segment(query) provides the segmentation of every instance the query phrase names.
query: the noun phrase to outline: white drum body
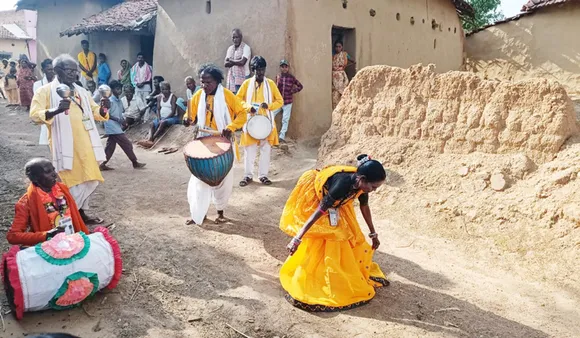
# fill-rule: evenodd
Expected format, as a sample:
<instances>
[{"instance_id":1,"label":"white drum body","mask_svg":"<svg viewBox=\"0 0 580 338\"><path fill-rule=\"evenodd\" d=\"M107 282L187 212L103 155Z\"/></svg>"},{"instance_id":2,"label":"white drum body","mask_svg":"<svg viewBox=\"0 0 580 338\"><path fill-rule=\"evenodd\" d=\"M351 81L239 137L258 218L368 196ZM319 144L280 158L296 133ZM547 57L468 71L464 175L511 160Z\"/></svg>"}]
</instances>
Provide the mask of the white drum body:
<instances>
[{"instance_id":1,"label":"white drum body","mask_svg":"<svg viewBox=\"0 0 580 338\"><path fill-rule=\"evenodd\" d=\"M78 233L70 235L60 234L49 241L21 250L15 245L3 258L3 272L6 291L11 290L12 295L8 295L8 299L15 311L17 319L21 319L24 312L37 311L49 309L61 310L77 306L84 300L103 288L114 288L120 279L122 271L122 262L117 242L109 235L106 228L95 228L95 233L88 235Z\"/></svg>"},{"instance_id":2,"label":"white drum body","mask_svg":"<svg viewBox=\"0 0 580 338\"><path fill-rule=\"evenodd\" d=\"M261 140L268 138L271 133L273 129L272 122L267 116L261 115L256 114L248 119L246 127L247 131L254 139Z\"/></svg>"}]
</instances>

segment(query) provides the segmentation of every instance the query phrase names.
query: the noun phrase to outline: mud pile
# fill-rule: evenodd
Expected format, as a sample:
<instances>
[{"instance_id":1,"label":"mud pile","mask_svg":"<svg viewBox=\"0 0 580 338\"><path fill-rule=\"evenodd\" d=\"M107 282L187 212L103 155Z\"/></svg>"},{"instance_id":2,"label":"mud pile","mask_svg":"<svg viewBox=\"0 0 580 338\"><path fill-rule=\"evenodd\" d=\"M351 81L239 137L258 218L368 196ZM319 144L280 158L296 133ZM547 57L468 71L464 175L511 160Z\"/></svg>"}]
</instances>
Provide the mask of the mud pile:
<instances>
[{"instance_id":1,"label":"mud pile","mask_svg":"<svg viewBox=\"0 0 580 338\"><path fill-rule=\"evenodd\" d=\"M349 86L333 115L332 126L322 139L319 154L319 164L350 163L359 153L366 153L383 162L389 170L388 185L379 189L372 199L373 210L389 221L401 223L429 234L456 239L478 258L496 260L510 268L522 264L536 272L539 278L556 279L566 284L580 277L575 265L580 256L580 181L576 178L580 170L580 135L573 104L561 85L544 79L528 80L514 83L484 80L470 73L460 72L436 74L432 66L403 69L384 66L373 66L360 71Z\"/></svg>"}]
</instances>

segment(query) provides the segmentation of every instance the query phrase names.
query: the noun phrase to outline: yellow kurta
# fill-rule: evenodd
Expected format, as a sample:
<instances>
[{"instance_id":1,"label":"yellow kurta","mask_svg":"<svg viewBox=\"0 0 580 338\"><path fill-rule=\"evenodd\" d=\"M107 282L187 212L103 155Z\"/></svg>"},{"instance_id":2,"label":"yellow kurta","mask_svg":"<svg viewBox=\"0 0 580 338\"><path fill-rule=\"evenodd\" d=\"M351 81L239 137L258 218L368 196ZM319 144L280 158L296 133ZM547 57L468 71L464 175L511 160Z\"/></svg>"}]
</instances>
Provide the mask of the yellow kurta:
<instances>
[{"instance_id":1,"label":"yellow kurta","mask_svg":"<svg viewBox=\"0 0 580 338\"><path fill-rule=\"evenodd\" d=\"M242 128L246 121L246 111L241 102L230 90L224 88L224 96L230 115L232 121L226 128L232 131ZM188 118L193 121L197 118L198 105L202 94L202 90L198 90L193 96L189 102L186 115L184 113L184 120ZM214 95L206 95L206 128L208 127L214 130L218 130L215 118L212 118L214 99Z\"/></svg>"},{"instance_id":2,"label":"yellow kurta","mask_svg":"<svg viewBox=\"0 0 580 338\"><path fill-rule=\"evenodd\" d=\"M58 173L61 179L69 188L85 182L96 180L103 182L104 180L102 176L94 153L93 148L88 131L86 131L82 122L82 110L74 103L70 105L69 114L72 130L74 143L73 146L73 170L63 170ZM55 119L46 120L45 115L46 111L51 108L50 100L51 90L51 85L47 84L39 89L35 94L31 104L30 117L36 124L47 124L49 133L48 135L50 148L52 148L52 129L50 126ZM93 115L95 121L104 121L108 120L108 116L102 117L99 112L101 107L95 103L92 98L88 94Z\"/></svg>"},{"instance_id":3,"label":"yellow kurta","mask_svg":"<svg viewBox=\"0 0 580 338\"><path fill-rule=\"evenodd\" d=\"M249 79L244 81L236 95L242 100L247 113L249 113L253 103L256 104L261 104L266 102L263 92L262 84L255 82L258 87L253 89L254 93L252 97L252 102L245 102L248 90L252 90L249 86L252 79ZM272 102L269 106L269 111L274 111L280 108L284 105L284 100L275 82L270 79L266 78L272 92ZM250 136L247 132L243 132L241 139L241 146L246 146L259 143L259 141ZM267 139L271 145L278 145L279 143L277 128L274 123L272 132ZM260 108L257 113L268 117L267 110Z\"/></svg>"},{"instance_id":4,"label":"yellow kurta","mask_svg":"<svg viewBox=\"0 0 580 338\"><path fill-rule=\"evenodd\" d=\"M386 279L379 266L372 260L374 251L366 241L357 221L353 203L354 199L363 192L359 191L354 197L345 204L337 208L339 219L337 226L330 226L329 215L323 215L303 237L302 243L294 254L288 257L280 271L280 280L283 287L288 293L290 301L296 306L308 311L328 311L346 309L365 304L375 296L375 288L387 284ZM295 236L309 218L317 209L323 197L324 185L331 176L339 172L355 172L357 168L351 167L334 166L321 170L310 170L302 175L287 201L280 222L280 229L291 236Z\"/></svg>"},{"instance_id":5,"label":"yellow kurta","mask_svg":"<svg viewBox=\"0 0 580 338\"><path fill-rule=\"evenodd\" d=\"M78 61L85 69L90 70L93 66L94 64L95 68L95 69L93 73L93 78L87 76L87 74L83 71L81 71L82 76L83 76L88 80L94 79L98 77L97 57L95 53L91 51L89 51L88 55L85 55L84 51L81 51L78 55L77 57Z\"/></svg>"}]
</instances>

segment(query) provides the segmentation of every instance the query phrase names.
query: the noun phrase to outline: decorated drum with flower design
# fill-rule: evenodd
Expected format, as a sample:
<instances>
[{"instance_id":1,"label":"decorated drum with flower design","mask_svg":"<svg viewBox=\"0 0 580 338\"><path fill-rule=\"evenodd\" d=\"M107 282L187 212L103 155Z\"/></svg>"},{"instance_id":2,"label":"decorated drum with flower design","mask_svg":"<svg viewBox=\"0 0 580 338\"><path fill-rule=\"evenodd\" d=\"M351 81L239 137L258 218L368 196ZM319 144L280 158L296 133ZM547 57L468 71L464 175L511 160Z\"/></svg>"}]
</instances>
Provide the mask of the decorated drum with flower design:
<instances>
[{"instance_id":1,"label":"decorated drum with flower design","mask_svg":"<svg viewBox=\"0 0 580 338\"><path fill-rule=\"evenodd\" d=\"M98 227L93 234L76 233L69 235L62 233L57 235L50 240L22 250L17 246L13 246L2 258L2 274L7 297L17 319L22 319L24 312L39 311L49 309L61 310L80 305L82 301L104 288L112 289L116 287L122 273L122 261L118 244L105 227Z\"/></svg>"}]
</instances>

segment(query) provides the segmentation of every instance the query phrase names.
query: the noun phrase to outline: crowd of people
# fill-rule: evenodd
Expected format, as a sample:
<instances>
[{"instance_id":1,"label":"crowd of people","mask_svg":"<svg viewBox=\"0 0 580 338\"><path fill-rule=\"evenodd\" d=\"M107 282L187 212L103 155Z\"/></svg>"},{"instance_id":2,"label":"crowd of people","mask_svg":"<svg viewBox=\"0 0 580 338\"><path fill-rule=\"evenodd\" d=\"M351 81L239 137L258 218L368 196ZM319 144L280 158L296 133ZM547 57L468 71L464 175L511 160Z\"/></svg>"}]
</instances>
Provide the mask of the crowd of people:
<instances>
[{"instance_id":1,"label":"crowd of people","mask_svg":"<svg viewBox=\"0 0 580 338\"><path fill-rule=\"evenodd\" d=\"M238 186L245 187L253 182L255 170L254 161L258 157L257 179L261 184L269 185L270 150L285 139L294 96L304 87L290 72L288 60L279 61L280 72L274 80L266 77L267 61L261 56L252 56L239 28L232 31L233 45L228 48L224 63L228 70L225 76L217 65L209 64L202 65L197 77L185 77L186 99L179 98L173 93L171 84L155 73L140 52L133 67L124 59L116 79L110 80L111 73L104 55L91 52L87 41L82 42L82 50L76 60L68 54L41 63L44 76L30 103L30 119L46 128L47 142L51 151L51 159L34 159L26 164L25 171L31 183L27 191L16 204L16 216L6 238L11 244L29 246L48 240L64 230L66 224L75 231L88 232L90 226L103 223L103 219L88 215L90 197L104 179L101 172L112 169L108 164L118 144L137 170L146 165L139 162L125 133L132 124L148 120L144 117L149 111L153 117L148 139L138 143L148 149L161 134L172 125L196 126L203 130L210 130L235 142L235 133L241 131L240 145L244 150L244 175ZM364 304L374 297L376 287L389 284L378 265L372 262L373 253L380 245L368 204L369 194L385 183L386 173L381 163L364 154L358 157L358 166L333 166L318 170L309 170L300 177L284 208L279 228L293 238L287 246L290 255L279 273L282 286L288 293L287 298L293 305L309 311L336 311ZM186 224L202 225L207 216L212 201L218 212L216 223L226 222L224 213L233 192L234 179L232 170L218 186L211 186L192 175L187 189L190 217ZM272 123L271 133L263 139L256 139L247 131L247 121L256 116L266 116ZM367 243L354 213L354 199L359 201L361 212L368 227L372 245ZM104 121L107 143L103 146L96 124ZM58 94L58 86L65 84L72 89L70 97L64 98ZM94 87L107 82L112 93L109 98ZM279 134L273 120L278 111L283 113L282 128ZM34 80L26 71L35 68L31 63L21 62L21 69L29 81ZM349 58L337 49L337 58L343 58L345 67Z\"/></svg>"}]
</instances>

